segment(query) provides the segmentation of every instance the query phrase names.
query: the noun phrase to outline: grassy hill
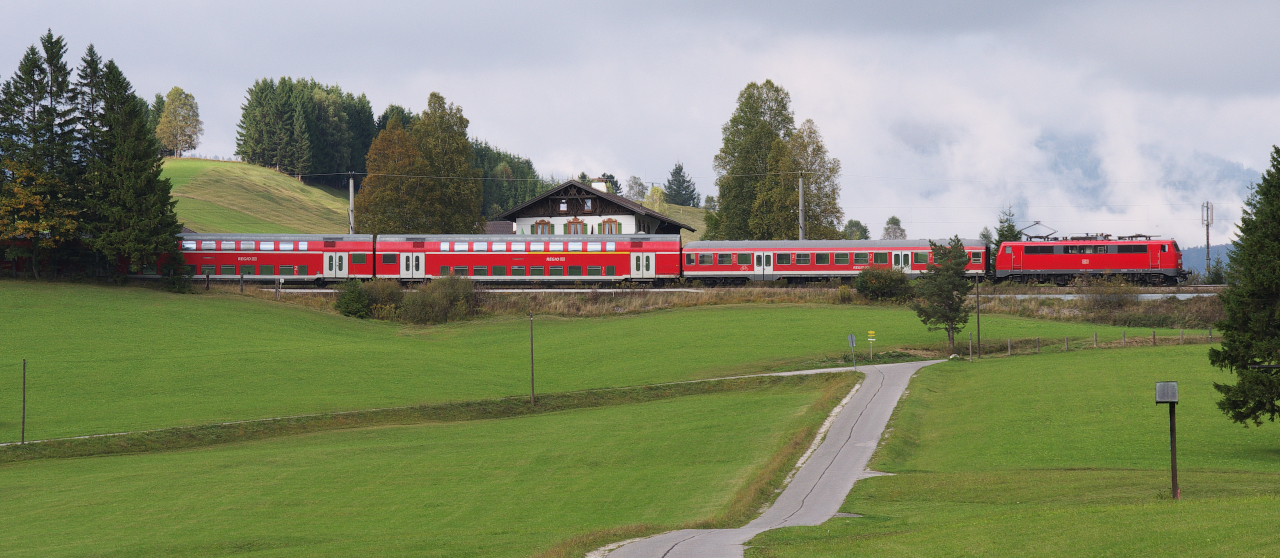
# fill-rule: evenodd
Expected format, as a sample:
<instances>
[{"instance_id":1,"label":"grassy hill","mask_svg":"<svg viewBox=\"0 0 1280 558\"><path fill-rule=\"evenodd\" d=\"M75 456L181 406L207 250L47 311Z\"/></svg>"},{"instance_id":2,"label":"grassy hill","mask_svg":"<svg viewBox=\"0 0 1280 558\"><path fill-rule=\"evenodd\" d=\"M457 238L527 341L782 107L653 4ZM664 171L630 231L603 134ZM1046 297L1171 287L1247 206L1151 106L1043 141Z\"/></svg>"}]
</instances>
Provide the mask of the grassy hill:
<instances>
[{"instance_id":1,"label":"grassy hill","mask_svg":"<svg viewBox=\"0 0 1280 558\"><path fill-rule=\"evenodd\" d=\"M648 208L659 212L675 220L695 228L695 233L687 230L681 230L681 236L682 244L701 239L706 227L705 218L706 210L701 208L694 208L669 204L658 204L645 202L641 204Z\"/></svg>"},{"instance_id":2,"label":"grassy hill","mask_svg":"<svg viewBox=\"0 0 1280 558\"><path fill-rule=\"evenodd\" d=\"M347 233L347 192L306 185L296 179L266 168L237 162L170 158L165 160L162 176L171 179L179 219L189 228L204 233Z\"/></svg>"}]
</instances>

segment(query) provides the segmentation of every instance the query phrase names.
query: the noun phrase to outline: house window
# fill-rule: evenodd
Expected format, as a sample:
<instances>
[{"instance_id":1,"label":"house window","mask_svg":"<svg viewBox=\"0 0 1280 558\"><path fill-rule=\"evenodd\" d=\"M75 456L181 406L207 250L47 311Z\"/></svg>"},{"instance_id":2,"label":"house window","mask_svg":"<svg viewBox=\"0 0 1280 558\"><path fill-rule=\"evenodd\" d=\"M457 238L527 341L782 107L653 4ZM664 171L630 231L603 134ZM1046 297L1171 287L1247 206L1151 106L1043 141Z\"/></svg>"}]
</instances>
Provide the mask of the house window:
<instances>
[{"instance_id":1,"label":"house window","mask_svg":"<svg viewBox=\"0 0 1280 558\"><path fill-rule=\"evenodd\" d=\"M611 219L606 219L600 224L599 233L602 234L621 234L621 227L619 222L610 218Z\"/></svg>"},{"instance_id":2,"label":"house window","mask_svg":"<svg viewBox=\"0 0 1280 558\"><path fill-rule=\"evenodd\" d=\"M568 211L568 207L567 200L561 199L558 204L559 210L561 212L566 212Z\"/></svg>"},{"instance_id":3,"label":"house window","mask_svg":"<svg viewBox=\"0 0 1280 558\"><path fill-rule=\"evenodd\" d=\"M584 212L593 212L593 200L589 198L583 199Z\"/></svg>"},{"instance_id":4,"label":"house window","mask_svg":"<svg viewBox=\"0 0 1280 558\"><path fill-rule=\"evenodd\" d=\"M539 220L532 225L532 234L545 235L553 234L553 228L551 222L544 220Z\"/></svg>"},{"instance_id":5,"label":"house window","mask_svg":"<svg viewBox=\"0 0 1280 558\"><path fill-rule=\"evenodd\" d=\"M586 224L580 219L575 218L569 221L565 225L565 234L577 235L586 234Z\"/></svg>"}]
</instances>

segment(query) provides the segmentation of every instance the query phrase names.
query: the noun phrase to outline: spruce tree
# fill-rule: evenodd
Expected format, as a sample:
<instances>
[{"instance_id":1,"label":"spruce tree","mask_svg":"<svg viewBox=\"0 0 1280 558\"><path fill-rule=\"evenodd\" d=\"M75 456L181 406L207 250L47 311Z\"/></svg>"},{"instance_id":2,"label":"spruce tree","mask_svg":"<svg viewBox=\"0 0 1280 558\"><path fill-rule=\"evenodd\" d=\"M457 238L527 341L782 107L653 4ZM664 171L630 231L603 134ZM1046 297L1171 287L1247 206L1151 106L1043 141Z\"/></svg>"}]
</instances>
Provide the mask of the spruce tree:
<instances>
[{"instance_id":1,"label":"spruce tree","mask_svg":"<svg viewBox=\"0 0 1280 558\"><path fill-rule=\"evenodd\" d=\"M113 61L108 61L103 72L103 113L100 146L89 166L86 182L93 191L92 212L98 216L88 231L92 247L112 262L122 259L128 262L130 269L135 272L155 264L158 255L173 252L181 226L174 211L176 203L170 195L171 187L168 179L161 179L162 161L157 140L149 130L147 103L136 96L129 82Z\"/></svg>"},{"instance_id":2,"label":"spruce tree","mask_svg":"<svg viewBox=\"0 0 1280 558\"><path fill-rule=\"evenodd\" d=\"M766 181L770 154L776 140L789 138L795 126L788 92L767 79L761 84L751 83L739 94L737 107L730 120L722 126L723 145L713 161L718 175L717 181L719 206L718 218L708 225L703 238L737 240L751 238L750 219L760 190Z\"/></svg>"},{"instance_id":3,"label":"spruce tree","mask_svg":"<svg viewBox=\"0 0 1280 558\"><path fill-rule=\"evenodd\" d=\"M682 162L676 162L664 187L665 195L665 201L670 204L691 207L699 207L699 196L694 182L685 172Z\"/></svg>"},{"instance_id":4,"label":"spruce tree","mask_svg":"<svg viewBox=\"0 0 1280 558\"><path fill-rule=\"evenodd\" d=\"M947 331L949 354L955 354L955 334L968 323L969 311L966 305L967 297L974 284L965 275L965 268L969 262L969 256L962 240L956 235L946 244L938 244L931 240L932 260L926 265L926 272L916 280L914 290L916 298L909 304L930 331L942 330Z\"/></svg>"},{"instance_id":5,"label":"spruce tree","mask_svg":"<svg viewBox=\"0 0 1280 558\"><path fill-rule=\"evenodd\" d=\"M1219 294L1227 317L1215 325L1222 333L1221 347L1208 350L1210 364L1237 374L1237 384L1213 384L1222 395L1217 407L1232 420L1247 425L1251 422L1260 427L1263 417L1273 422L1280 413L1280 370L1252 369L1251 365L1280 364L1280 147L1273 147L1270 166L1260 182L1252 186L1238 228L1239 233L1230 250L1226 276L1227 287Z\"/></svg>"}]
</instances>

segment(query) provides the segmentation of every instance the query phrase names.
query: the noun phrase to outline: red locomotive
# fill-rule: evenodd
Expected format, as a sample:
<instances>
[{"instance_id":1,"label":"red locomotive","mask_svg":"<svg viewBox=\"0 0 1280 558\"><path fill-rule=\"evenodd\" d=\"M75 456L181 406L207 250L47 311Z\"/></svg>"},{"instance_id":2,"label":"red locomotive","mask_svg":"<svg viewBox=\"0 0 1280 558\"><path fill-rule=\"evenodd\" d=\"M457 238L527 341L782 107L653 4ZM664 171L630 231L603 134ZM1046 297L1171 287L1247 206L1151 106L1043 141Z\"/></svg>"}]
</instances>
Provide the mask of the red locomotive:
<instances>
[{"instance_id":1,"label":"red locomotive","mask_svg":"<svg viewBox=\"0 0 1280 558\"><path fill-rule=\"evenodd\" d=\"M1100 234L1065 238L1037 237L1029 241L1003 242L995 258L995 279L1022 282L1050 282L1065 286L1072 278L1085 275L1114 275L1135 283L1155 285L1174 285L1186 278L1187 274L1182 267L1182 255L1176 240L1161 240L1145 235L1122 237L1112 240L1110 235Z\"/></svg>"}]
</instances>

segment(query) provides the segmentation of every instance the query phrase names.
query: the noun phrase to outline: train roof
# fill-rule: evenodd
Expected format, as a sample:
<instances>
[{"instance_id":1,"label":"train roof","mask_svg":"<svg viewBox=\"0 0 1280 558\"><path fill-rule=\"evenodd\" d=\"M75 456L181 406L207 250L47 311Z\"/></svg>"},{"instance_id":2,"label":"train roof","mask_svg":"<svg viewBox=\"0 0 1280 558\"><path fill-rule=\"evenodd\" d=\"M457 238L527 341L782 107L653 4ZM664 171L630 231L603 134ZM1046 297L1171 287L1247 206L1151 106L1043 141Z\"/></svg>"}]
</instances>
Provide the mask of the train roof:
<instances>
[{"instance_id":1,"label":"train roof","mask_svg":"<svg viewBox=\"0 0 1280 558\"><path fill-rule=\"evenodd\" d=\"M372 241L374 235L326 234L259 234L237 233L179 233L179 237L184 240L262 240L269 241L273 240L294 241Z\"/></svg>"},{"instance_id":2,"label":"train roof","mask_svg":"<svg viewBox=\"0 0 1280 558\"><path fill-rule=\"evenodd\" d=\"M854 249L897 248L917 248L929 245L930 239L904 239L899 240L772 240L754 241L750 240L730 241L694 241L685 245L685 249L742 249L746 250L760 248L792 249L801 247L824 248L836 249L841 248ZM982 240L973 239L961 239L965 246L986 246ZM932 239L933 242L944 245L949 243L951 239Z\"/></svg>"}]
</instances>

